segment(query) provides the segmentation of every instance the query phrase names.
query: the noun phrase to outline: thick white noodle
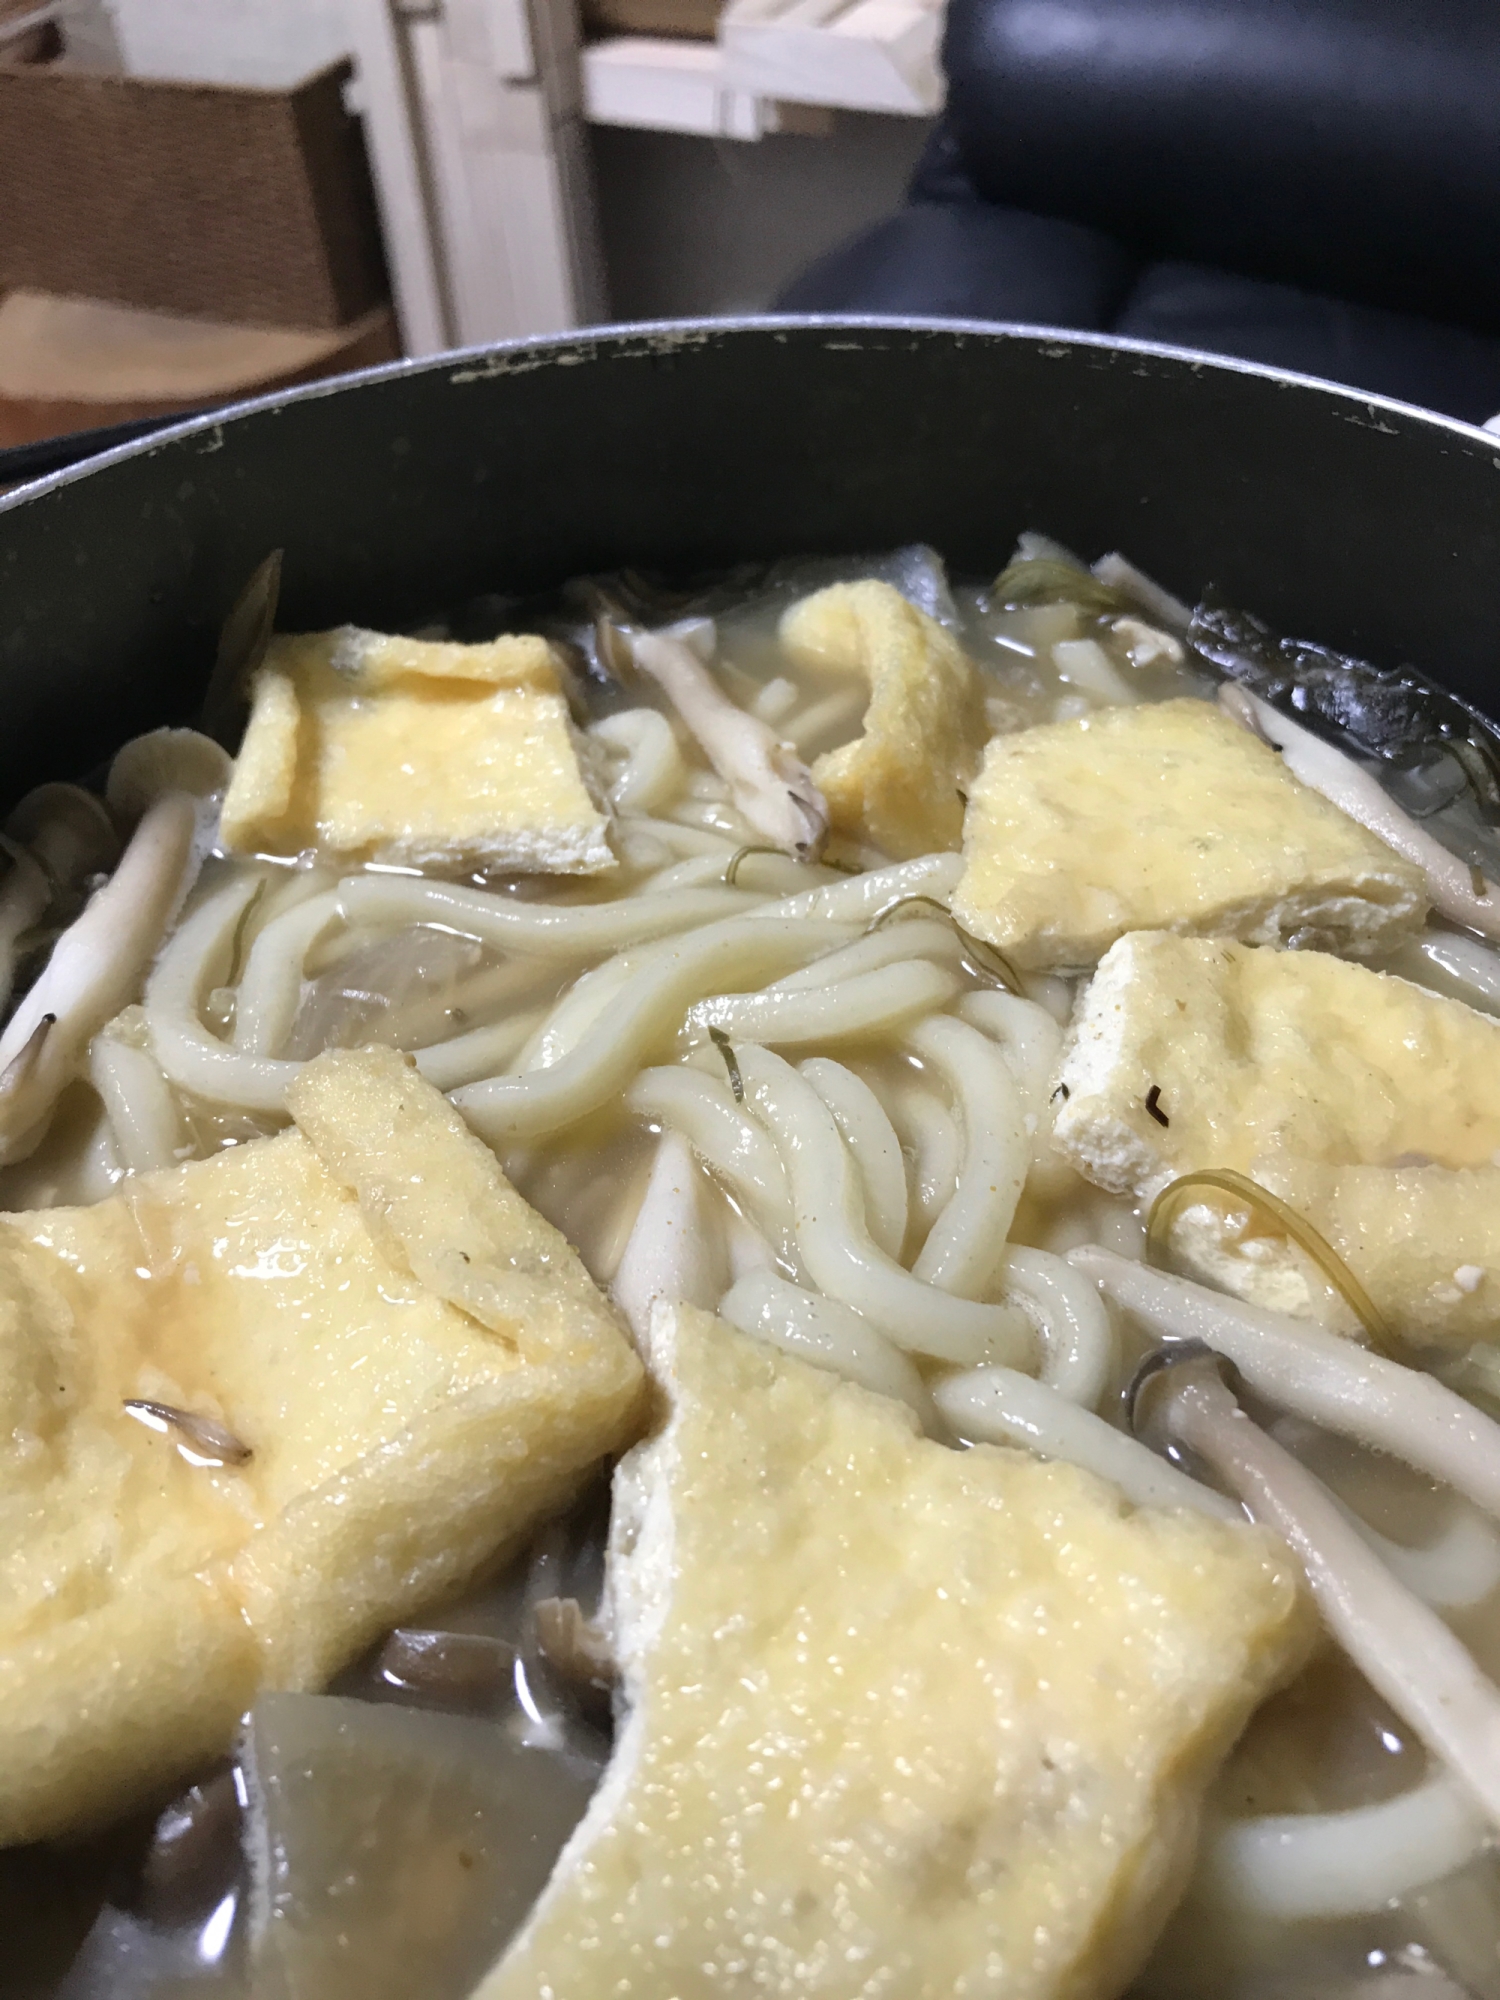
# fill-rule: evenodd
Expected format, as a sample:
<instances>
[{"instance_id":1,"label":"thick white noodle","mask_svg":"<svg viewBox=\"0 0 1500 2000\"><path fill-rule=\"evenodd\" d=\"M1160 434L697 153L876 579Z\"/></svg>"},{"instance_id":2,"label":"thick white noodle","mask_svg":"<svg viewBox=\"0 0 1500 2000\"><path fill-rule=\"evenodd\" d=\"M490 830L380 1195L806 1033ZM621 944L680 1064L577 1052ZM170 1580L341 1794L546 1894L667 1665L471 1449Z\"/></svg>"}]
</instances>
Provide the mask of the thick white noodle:
<instances>
[{"instance_id":1,"label":"thick white noodle","mask_svg":"<svg viewBox=\"0 0 1500 2000\"><path fill-rule=\"evenodd\" d=\"M247 906L262 886L259 876L236 875L205 899L168 941L146 983L144 1006L152 1048L160 1067L174 1084L210 1101L255 1112L285 1112L287 1090L302 1068L302 1063L240 1052L210 1033L198 1012L203 996L224 971Z\"/></svg>"},{"instance_id":2,"label":"thick white noodle","mask_svg":"<svg viewBox=\"0 0 1500 2000\"><path fill-rule=\"evenodd\" d=\"M1264 1816L1209 1826L1200 1847L1196 1882L1215 1900L1278 1922L1334 1919L1379 1911L1393 1900L1460 1869L1482 1849L1489 1831L1483 1815L1455 1780L1445 1772L1430 1777L1410 1791L1377 1804L1336 1812Z\"/></svg>"},{"instance_id":3,"label":"thick white noodle","mask_svg":"<svg viewBox=\"0 0 1500 2000\"><path fill-rule=\"evenodd\" d=\"M818 864L803 862L779 852L758 851L743 855L732 886L741 891L767 895L796 893L813 882L835 879L834 871L824 871ZM678 860L641 882L640 893L653 895L706 886L721 886L731 857L719 851Z\"/></svg>"},{"instance_id":4,"label":"thick white noodle","mask_svg":"<svg viewBox=\"0 0 1500 2000\"><path fill-rule=\"evenodd\" d=\"M781 725L782 734L792 743L800 755L816 754L836 742L845 740L855 733L869 704L869 685L861 678L858 682L813 701L800 711L785 718Z\"/></svg>"},{"instance_id":5,"label":"thick white noodle","mask_svg":"<svg viewBox=\"0 0 1500 2000\"><path fill-rule=\"evenodd\" d=\"M776 982L766 991L777 994L813 990L854 975L874 971L889 965L922 958L955 967L961 963L962 948L952 926L936 918L912 919L902 923L893 923L830 954L824 959Z\"/></svg>"},{"instance_id":6,"label":"thick white noodle","mask_svg":"<svg viewBox=\"0 0 1500 2000\"><path fill-rule=\"evenodd\" d=\"M779 1056L750 1042L736 1052L749 1100L774 1139L789 1181L799 1253L810 1278L821 1291L851 1306L904 1349L969 1366L986 1360L1022 1360L1034 1341L1031 1325L1017 1310L955 1297L919 1281L879 1250L868 1233L859 1176L832 1115L810 1084Z\"/></svg>"},{"instance_id":7,"label":"thick white noodle","mask_svg":"<svg viewBox=\"0 0 1500 2000\"><path fill-rule=\"evenodd\" d=\"M695 799L689 795L681 798L666 811L671 820L686 828L718 832L730 839L735 846L756 843L760 837L759 832L746 817L729 804L718 800Z\"/></svg>"},{"instance_id":8,"label":"thick white noodle","mask_svg":"<svg viewBox=\"0 0 1500 2000\"><path fill-rule=\"evenodd\" d=\"M804 920L773 920L758 915L709 925L674 943L631 977L615 995L608 1026L550 1066L521 1076L494 1078L464 1087L454 1094L454 1104L482 1138L493 1145L511 1138L535 1138L564 1127L603 1105L675 1031L688 1007L707 994L738 986L757 986L845 940L841 927Z\"/></svg>"},{"instance_id":9,"label":"thick white noodle","mask_svg":"<svg viewBox=\"0 0 1500 2000\"><path fill-rule=\"evenodd\" d=\"M1036 1326L1041 1348L1040 1381L1056 1393L1087 1409L1097 1409L1115 1374L1118 1363L1118 1345L1107 1308L1092 1282L1063 1259L1036 1249L1014 1246L1005 1249L996 1277L1005 1300L1019 1304Z\"/></svg>"},{"instance_id":10,"label":"thick white noodle","mask_svg":"<svg viewBox=\"0 0 1500 2000\"><path fill-rule=\"evenodd\" d=\"M126 1170L118 1150L112 1125L101 1101L91 1126L82 1134L73 1161L69 1192L70 1202L82 1206L90 1206L106 1197L116 1189Z\"/></svg>"},{"instance_id":11,"label":"thick white noodle","mask_svg":"<svg viewBox=\"0 0 1500 2000\"><path fill-rule=\"evenodd\" d=\"M237 988L233 1039L236 1049L257 1055L274 1055L282 1047L292 1027L301 998L304 960L311 949L329 928L343 920L339 892L331 888L277 915L260 929L247 955L243 973Z\"/></svg>"},{"instance_id":12,"label":"thick white noodle","mask_svg":"<svg viewBox=\"0 0 1500 2000\"><path fill-rule=\"evenodd\" d=\"M1394 1456L1452 1486L1492 1516L1500 1517L1500 1426L1429 1375L1371 1353L1316 1324L1236 1301L1184 1279L1157 1272L1091 1245L1068 1252L1068 1262L1091 1278L1104 1292L1158 1332L1179 1339L1199 1339L1234 1363L1251 1387L1270 1402Z\"/></svg>"},{"instance_id":13,"label":"thick white noodle","mask_svg":"<svg viewBox=\"0 0 1500 2000\"><path fill-rule=\"evenodd\" d=\"M934 1400L941 1415L957 1435L969 1440L1022 1446L1042 1457L1071 1462L1114 1484L1134 1505L1191 1508L1225 1519L1244 1521L1242 1511L1223 1496L1181 1473L1150 1449L1042 1383L1007 1367L989 1366L950 1375L934 1386Z\"/></svg>"},{"instance_id":14,"label":"thick white noodle","mask_svg":"<svg viewBox=\"0 0 1500 2000\"><path fill-rule=\"evenodd\" d=\"M743 1332L871 1390L908 1404L928 1431L934 1429L932 1399L916 1368L902 1351L849 1306L791 1284L770 1270L759 1270L741 1277L719 1303L719 1315Z\"/></svg>"},{"instance_id":15,"label":"thick white noodle","mask_svg":"<svg viewBox=\"0 0 1500 2000\"><path fill-rule=\"evenodd\" d=\"M1283 1538L1302 1564L1327 1629L1375 1688L1479 1803L1492 1823L1500 1826L1500 1694L1442 1619L1393 1576L1344 1517L1328 1491L1256 1424L1245 1420L1232 1394L1216 1379L1193 1378L1173 1388L1164 1416L1171 1436L1201 1456L1258 1520Z\"/></svg>"},{"instance_id":16,"label":"thick white noodle","mask_svg":"<svg viewBox=\"0 0 1500 2000\"><path fill-rule=\"evenodd\" d=\"M934 1222L912 1271L917 1280L969 1299L981 1298L992 1278L1004 1248L1030 1163L1025 1106L1006 1058L986 1034L949 1017L920 1022L907 1036L908 1046L943 1077L959 1110L965 1145L955 1193Z\"/></svg>"},{"instance_id":17,"label":"thick white noodle","mask_svg":"<svg viewBox=\"0 0 1500 2000\"><path fill-rule=\"evenodd\" d=\"M963 868L962 855L942 853L876 869L813 889L764 908L763 915L783 917L809 916L862 925L898 901L923 894L945 904L956 885Z\"/></svg>"},{"instance_id":18,"label":"thick white noodle","mask_svg":"<svg viewBox=\"0 0 1500 2000\"><path fill-rule=\"evenodd\" d=\"M419 1072L437 1088L445 1092L505 1072L543 1023L542 1010L532 1009L416 1050L413 1058Z\"/></svg>"},{"instance_id":19,"label":"thick white noodle","mask_svg":"<svg viewBox=\"0 0 1500 2000\"><path fill-rule=\"evenodd\" d=\"M635 1115L678 1132L749 1211L755 1222L770 1239L790 1242L794 1234L791 1200L779 1154L764 1128L735 1106L726 1075L721 1081L692 1069L662 1066L643 1070L625 1093L625 1106Z\"/></svg>"},{"instance_id":20,"label":"thick white noodle","mask_svg":"<svg viewBox=\"0 0 1500 2000\"><path fill-rule=\"evenodd\" d=\"M881 1102L872 1089L850 1069L834 1060L820 1057L804 1061L798 1069L830 1111L859 1171L863 1189L865 1222L872 1240L888 1257L900 1262L909 1219L909 1200L905 1164L899 1141Z\"/></svg>"},{"instance_id":21,"label":"thick white noodle","mask_svg":"<svg viewBox=\"0 0 1500 2000\"><path fill-rule=\"evenodd\" d=\"M1334 1495L1351 1524L1392 1573L1423 1602L1438 1610L1469 1609L1485 1600L1500 1584L1500 1536L1474 1511L1464 1506L1433 1541L1418 1547L1395 1542L1373 1528Z\"/></svg>"},{"instance_id":22,"label":"thick white noodle","mask_svg":"<svg viewBox=\"0 0 1500 2000\"><path fill-rule=\"evenodd\" d=\"M1469 1502L1450 1494L1442 1527L1421 1544L1394 1542L1363 1519L1348 1499L1337 1474L1342 1468L1319 1463L1330 1440L1326 1431L1296 1415L1282 1414L1266 1427L1274 1440L1322 1478L1337 1506L1396 1577L1428 1605L1440 1610L1468 1609L1484 1601L1500 1584L1500 1530Z\"/></svg>"},{"instance_id":23,"label":"thick white noodle","mask_svg":"<svg viewBox=\"0 0 1500 2000\"><path fill-rule=\"evenodd\" d=\"M1072 1012L1074 993L1069 981L1057 975L1023 972L1021 976L1026 997L1034 1004L1039 1005L1060 1028L1066 1028Z\"/></svg>"},{"instance_id":24,"label":"thick white noodle","mask_svg":"<svg viewBox=\"0 0 1500 2000\"><path fill-rule=\"evenodd\" d=\"M625 815L617 819L615 832L623 858L629 860L634 846L650 844L657 857L648 865L659 866L663 857L684 858L717 854L727 863L739 845L724 835L684 827L673 821L644 815Z\"/></svg>"},{"instance_id":25,"label":"thick white noodle","mask_svg":"<svg viewBox=\"0 0 1500 2000\"><path fill-rule=\"evenodd\" d=\"M910 1165L910 1204L920 1222L929 1228L955 1194L963 1151L963 1139L958 1121L937 1091L913 1078L901 1081L882 1098Z\"/></svg>"},{"instance_id":26,"label":"thick white noodle","mask_svg":"<svg viewBox=\"0 0 1500 2000\"><path fill-rule=\"evenodd\" d=\"M636 895L609 902L567 906L522 901L464 886L408 876L369 873L347 878L337 886L343 915L348 924L394 928L413 923L446 927L501 950L555 955L564 959L596 957L649 939L671 935L747 910L762 899L736 889L703 889L668 897Z\"/></svg>"},{"instance_id":27,"label":"thick white noodle","mask_svg":"<svg viewBox=\"0 0 1500 2000\"><path fill-rule=\"evenodd\" d=\"M747 704L757 718L773 726L783 722L799 701L800 692L795 682L785 676L777 676L763 685Z\"/></svg>"},{"instance_id":28,"label":"thick white noodle","mask_svg":"<svg viewBox=\"0 0 1500 2000\"><path fill-rule=\"evenodd\" d=\"M721 777L709 772L695 771L689 773L684 788L684 796L693 799L722 803L728 802L730 795L729 788Z\"/></svg>"},{"instance_id":29,"label":"thick white noodle","mask_svg":"<svg viewBox=\"0 0 1500 2000\"><path fill-rule=\"evenodd\" d=\"M182 1141L181 1121L171 1089L152 1055L108 1034L95 1035L89 1050L89 1079L104 1104L120 1161L128 1172L139 1173L176 1166Z\"/></svg>"},{"instance_id":30,"label":"thick white noodle","mask_svg":"<svg viewBox=\"0 0 1500 2000\"><path fill-rule=\"evenodd\" d=\"M1143 698L1141 690L1127 681L1096 640L1084 639L1054 641L1051 651L1053 663L1061 681L1109 706L1137 705Z\"/></svg>"},{"instance_id":31,"label":"thick white noodle","mask_svg":"<svg viewBox=\"0 0 1500 2000\"><path fill-rule=\"evenodd\" d=\"M962 975L953 969L918 959L845 978L822 991L780 992L766 991L712 997L691 1008L687 1016L687 1031L702 1034L712 1026L731 1036L780 1046L867 1039L894 1032L948 1003L962 987Z\"/></svg>"},{"instance_id":32,"label":"thick white noodle","mask_svg":"<svg viewBox=\"0 0 1500 2000\"><path fill-rule=\"evenodd\" d=\"M655 1302L681 1302L711 1309L722 1287L719 1248L706 1194L689 1145L679 1134L667 1130L660 1139L640 1209L615 1271L611 1292L639 1345L644 1347Z\"/></svg>"},{"instance_id":33,"label":"thick white noodle","mask_svg":"<svg viewBox=\"0 0 1500 2000\"><path fill-rule=\"evenodd\" d=\"M955 1009L960 1018L998 1042L1021 1090L1030 1116L1039 1119L1044 1111L1061 1048L1062 1032L1052 1015L1037 1002L993 989L966 994Z\"/></svg>"},{"instance_id":34,"label":"thick white noodle","mask_svg":"<svg viewBox=\"0 0 1500 2000\"><path fill-rule=\"evenodd\" d=\"M628 981L657 955L655 948L648 946L617 954L600 965L585 972L552 1003L515 1065L521 1073L550 1067L578 1047L609 1010Z\"/></svg>"},{"instance_id":35,"label":"thick white noodle","mask_svg":"<svg viewBox=\"0 0 1500 2000\"><path fill-rule=\"evenodd\" d=\"M1428 931L1402 945L1383 968L1448 997L1456 997L1490 1014L1500 1013L1500 954L1472 937L1456 933Z\"/></svg>"},{"instance_id":36,"label":"thick white noodle","mask_svg":"<svg viewBox=\"0 0 1500 2000\"><path fill-rule=\"evenodd\" d=\"M681 789L687 772L671 725L665 715L646 707L624 711L592 723L587 735L626 758L610 787L609 800L616 813L650 813L667 804Z\"/></svg>"}]
</instances>

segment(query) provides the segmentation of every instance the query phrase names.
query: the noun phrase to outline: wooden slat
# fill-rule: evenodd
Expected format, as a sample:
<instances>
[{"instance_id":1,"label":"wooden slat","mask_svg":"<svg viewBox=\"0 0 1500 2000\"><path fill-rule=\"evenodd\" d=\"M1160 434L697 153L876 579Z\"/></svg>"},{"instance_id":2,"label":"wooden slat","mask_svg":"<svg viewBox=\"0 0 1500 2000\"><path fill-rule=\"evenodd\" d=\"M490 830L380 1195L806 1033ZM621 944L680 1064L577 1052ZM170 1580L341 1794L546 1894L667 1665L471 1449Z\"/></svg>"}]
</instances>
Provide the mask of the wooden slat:
<instances>
[{"instance_id":1,"label":"wooden slat","mask_svg":"<svg viewBox=\"0 0 1500 2000\"><path fill-rule=\"evenodd\" d=\"M363 120L404 350L414 356L436 353L454 343L454 318L430 198L430 169L403 24L394 17L391 0L344 0L346 18L357 66L356 95Z\"/></svg>"},{"instance_id":2,"label":"wooden slat","mask_svg":"<svg viewBox=\"0 0 1500 2000\"><path fill-rule=\"evenodd\" d=\"M625 35L592 44L583 53L585 112L591 122L753 140L768 128L766 109L754 95L728 86L722 49L716 43Z\"/></svg>"},{"instance_id":3,"label":"wooden slat","mask_svg":"<svg viewBox=\"0 0 1500 2000\"><path fill-rule=\"evenodd\" d=\"M756 95L840 108L920 115L939 109L943 93L938 58L942 18L940 0L794 0L731 0L718 28L725 81L730 88Z\"/></svg>"}]
</instances>

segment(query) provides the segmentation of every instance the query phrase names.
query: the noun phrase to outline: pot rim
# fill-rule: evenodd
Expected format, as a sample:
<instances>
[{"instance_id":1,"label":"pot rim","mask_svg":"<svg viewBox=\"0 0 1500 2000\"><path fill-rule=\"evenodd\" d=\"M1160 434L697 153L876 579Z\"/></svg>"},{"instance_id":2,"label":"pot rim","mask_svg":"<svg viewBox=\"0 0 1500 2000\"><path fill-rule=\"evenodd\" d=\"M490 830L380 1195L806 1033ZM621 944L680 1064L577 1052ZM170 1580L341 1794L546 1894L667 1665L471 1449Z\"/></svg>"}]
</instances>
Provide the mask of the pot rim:
<instances>
[{"instance_id":1,"label":"pot rim","mask_svg":"<svg viewBox=\"0 0 1500 2000\"><path fill-rule=\"evenodd\" d=\"M1500 458L1500 434L1395 398L1366 392L1326 378L1202 350L1113 334L1028 323L934 316L825 314L748 314L722 318L697 317L608 323L549 334L522 336L398 360L261 394L190 416L139 439L115 445L70 467L21 483L0 497L0 516L115 465L212 433L231 423L382 382L451 369L455 383L546 367L582 365L613 352L629 356L673 353L743 334L801 333L950 336L959 342L1026 342L1061 357L1073 349L1255 378L1291 389L1315 391L1352 407L1345 420L1377 429L1384 413L1413 421L1470 445L1481 444Z\"/></svg>"}]
</instances>

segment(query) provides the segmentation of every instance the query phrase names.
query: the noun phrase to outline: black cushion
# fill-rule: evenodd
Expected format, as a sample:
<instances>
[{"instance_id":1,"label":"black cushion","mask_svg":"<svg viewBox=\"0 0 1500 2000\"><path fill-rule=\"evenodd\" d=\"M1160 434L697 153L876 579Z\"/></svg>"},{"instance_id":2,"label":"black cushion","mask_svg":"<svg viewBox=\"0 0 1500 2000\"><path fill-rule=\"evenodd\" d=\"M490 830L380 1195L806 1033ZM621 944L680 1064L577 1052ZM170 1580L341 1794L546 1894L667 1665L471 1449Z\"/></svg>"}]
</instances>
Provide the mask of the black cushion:
<instances>
[{"instance_id":1,"label":"black cushion","mask_svg":"<svg viewBox=\"0 0 1500 2000\"><path fill-rule=\"evenodd\" d=\"M1081 226L974 203L923 203L908 207L832 251L801 273L775 302L778 310L789 312L852 312L964 317L1075 327L1104 328L1129 291L1136 268L1128 254L1110 239Z\"/></svg>"},{"instance_id":2,"label":"black cushion","mask_svg":"<svg viewBox=\"0 0 1500 2000\"><path fill-rule=\"evenodd\" d=\"M947 119L959 166L987 201L1086 223L1122 240L1141 259L1187 260L1500 334L1500 7L1495 0L948 0L944 54L949 83Z\"/></svg>"},{"instance_id":3,"label":"black cushion","mask_svg":"<svg viewBox=\"0 0 1500 2000\"><path fill-rule=\"evenodd\" d=\"M910 202L940 202L977 201L981 199L963 159L957 136L947 119L940 117L930 133L911 176L906 195Z\"/></svg>"},{"instance_id":4,"label":"black cushion","mask_svg":"<svg viewBox=\"0 0 1500 2000\"><path fill-rule=\"evenodd\" d=\"M1477 424L1500 411L1500 340L1418 318L1197 266L1165 263L1146 268L1113 321L1114 332L1281 366L1425 406Z\"/></svg>"}]
</instances>

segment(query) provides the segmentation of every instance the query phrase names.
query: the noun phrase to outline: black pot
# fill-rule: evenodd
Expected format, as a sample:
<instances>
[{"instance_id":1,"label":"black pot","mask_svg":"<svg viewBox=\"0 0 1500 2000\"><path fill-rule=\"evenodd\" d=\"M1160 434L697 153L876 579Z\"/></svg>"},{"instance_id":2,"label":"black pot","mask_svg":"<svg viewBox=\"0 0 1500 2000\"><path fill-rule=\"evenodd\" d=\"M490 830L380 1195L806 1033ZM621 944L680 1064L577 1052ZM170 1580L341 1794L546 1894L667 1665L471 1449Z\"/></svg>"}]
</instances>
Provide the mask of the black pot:
<instances>
[{"instance_id":1,"label":"black pot","mask_svg":"<svg viewBox=\"0 0 1500 2000\"><path fill-rule=\"evenodd\" d=\"M962 575L992 575L1022 528L1038 528L1092 555L1115 546L1189 600L1210 582L1281 627L1389 665L1409 662L1494 712L1500 709L1500 440L1455 422L1281 373L1103 337L940 323L768 321L654 326L515 344L302 388L185 425L0 500L0 795L90 767L131 732L193 715L225 608L270 548L286 549L281 624L298 630L349 621L401 629L483 592L526 593L583 570L627 563L678 573L780 554L874 550L925 539Z\"/></svg>"}]
</instances>

